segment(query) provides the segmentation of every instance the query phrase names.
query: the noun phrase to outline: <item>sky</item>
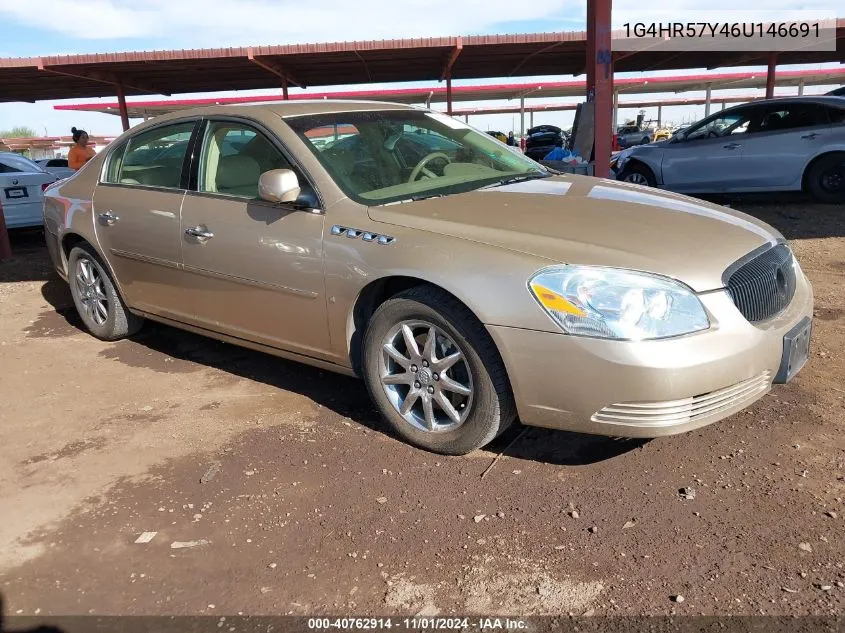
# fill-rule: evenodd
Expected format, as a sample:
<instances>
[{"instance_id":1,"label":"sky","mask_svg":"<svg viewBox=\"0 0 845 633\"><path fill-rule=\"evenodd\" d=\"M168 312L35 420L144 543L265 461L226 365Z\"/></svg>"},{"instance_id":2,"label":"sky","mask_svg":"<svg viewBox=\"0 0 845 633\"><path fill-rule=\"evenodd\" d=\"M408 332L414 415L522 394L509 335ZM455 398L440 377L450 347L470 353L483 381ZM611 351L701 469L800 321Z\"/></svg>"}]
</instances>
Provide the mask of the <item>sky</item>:
<instances>
[{"instance_id":1,"label":"sky","mask_svg":"<svg viewBox=\"0 0 845 633\"><path fill-rule=\"evenodd\" d=\"M302 0L83 0L40 0L36 3L0 0L0 58L140 50L198 48L479 34L584 30L586 18L586 0L533 0L521 4L506 0ZM755 21L794 17L797 9L822 17L833 17L838 13L827 0L767 0L766 9L736 11L732 0L674 0L670 3L656 2L645 8L640 0L614 0L614 27L632 21L663 21L690 20ZM32 104L0 103L0 130L24 124L45 135L67 135L73 125L95 134L117 134L120 130L119 117L104 114L54 111L55 101ZM518 117L508 115L471 116L470 123L481 129L511 130L519 127ZM680 123L703 117L703 106L664 108L664 120ZM572 112L536 113L534 123L553 123L565 128L572 124ZM183 95L192 97L259 94L273 94L267 90ZM651 99L701 96L692 92L681 95L648 95ZM461 103L455 107L493 106L503 102ZM530 79L531 83L544 80L570 80L570 75ZM454 85L493 83L496 78L482 81L454 81ZM805 89L805 94L824 92L830 87ZM619 120L637 115L635 111L622 111ZM340 86L336 89L355 89L363 86ZM432 85L411 82L402 86ZM657 117L655 108L646 118ZM830 65L791 68L820 68Z\"/></svg>"}]
</instances>

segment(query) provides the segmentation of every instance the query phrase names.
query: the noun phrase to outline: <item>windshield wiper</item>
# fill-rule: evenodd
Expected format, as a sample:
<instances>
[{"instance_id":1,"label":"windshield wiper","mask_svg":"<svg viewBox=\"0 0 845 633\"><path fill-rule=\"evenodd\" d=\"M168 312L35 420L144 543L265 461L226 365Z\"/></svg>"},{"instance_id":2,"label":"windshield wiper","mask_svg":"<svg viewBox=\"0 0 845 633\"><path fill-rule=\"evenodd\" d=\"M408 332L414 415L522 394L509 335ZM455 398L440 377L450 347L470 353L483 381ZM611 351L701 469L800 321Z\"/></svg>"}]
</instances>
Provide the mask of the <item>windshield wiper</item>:
<instances>
[{"instance_id":1,"label":"windshield wiper","mask_svg":"<svg viewBox=\"0 0 845 633\"><path fill-rule=\"evenodd\" d=\"M486 189L498 187L511 184L550 177L551 177L552 173L539 173L535 174L531 174L509 177L491 184L479 188L481 189Z\"/></svg>"},{"instance_id":2,"label":"windshield wiper","mask_svg":"<svg viewBox=\"0 0 845 633\"><path fill-rule=\"evenodd\" d=\"M384 204L379 206L388 206L392 205L405 203L409 202L413 202L435 198L444 197L448 194L439 193L434 194L430 194L418 195L405 198Z\"/></svg>"}]
</instances>

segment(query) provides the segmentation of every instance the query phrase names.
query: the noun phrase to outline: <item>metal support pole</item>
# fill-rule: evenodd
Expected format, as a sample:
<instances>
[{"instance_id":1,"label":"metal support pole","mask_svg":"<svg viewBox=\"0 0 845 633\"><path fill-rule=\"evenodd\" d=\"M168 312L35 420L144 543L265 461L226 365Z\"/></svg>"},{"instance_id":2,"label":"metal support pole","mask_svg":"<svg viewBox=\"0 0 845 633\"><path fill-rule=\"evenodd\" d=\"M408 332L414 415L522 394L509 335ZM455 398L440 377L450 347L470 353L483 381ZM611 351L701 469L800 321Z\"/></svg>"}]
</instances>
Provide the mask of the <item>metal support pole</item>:
<instances>
[{"instance_id":1,"label":"metal support pole","mask_svg":"<svg viewBox=\"0 0 845 633\"><path fill-rule=\"evenodd\" d=\"M525 119L524 100L523 96L520 100L520 137L523 137L525 133Z\"/></svg>"},{"instance_id":2,"label":"metal support pole","mask_svg":"<svg viewBox=\"0 0 845 633\"><path fill-rule=\"evenodd\" d=\"M613 101L612 124L612 128L614 135L618 127L618 91L614 89L613 96Z\"/></svg>"},{"instance_id":3,"label":"metal support pole","mask_svg":"<svg viewBox=\"0 0 845 633\"><path fill-rule=\"evenodd\" d=\"M766 88L766 98L770 99L774 97L775 80L776 76L777 54L775 51L770 54L768 65Z\"/></svg>"},{"instance_id":4,"label":"metal support pole","mask_svg":"<svg viewBox=\"0 0 845 633\"><path fill-rule=\"evenodd\" d=\"M452 94L451 75L449 74L446 79L447 97L447 113L450 117L452 114Z\"/></svg>"},{"instance_id":5,"label":"metal support pole","mask_svg":"<svg viewBox=\"0 0 845 633\"><path fill-rule=\"evenodd\" d=\"M657 123L657 127L660 128L662 127L662 105L658 105Z\"/></svg>"},{"instance_id":6,"label":"metal support pole","mask_svg":"<svg viewBox=\"0 0 845 633\"><path fill-rule=\"evenodd\" d=\"M587 97L594 101L594 174L599 177L609 177L612 138L616 131L614 127L614 114L613 61L611 49L611 20L612 0L587 0Z\"/></svg>"},{"instance_id":7,"label":"metal support pole","mask_svg":"<svg viewBox=\"0 0 845 633\"><path fill-rule=\"evenodd\" d=\"M705 117L709 116L710 112L711 104L711 98L712 84L708 82L706 86L705 109Z\"/></svg>"},{"instance_id":8,"label":"metal support pole","mask_svg":"<svg viewBox=\"0 0 845 633\"><path fill-rule=\"evenodd\" d=\"M533 128L534 126L534 114L533 110L529 112L529 128Z\"/></svg>"},{"instance_id":9,"label":"metal support pole","mask_svg":"<svg viewBox=\"0 0 845 633\"><path fill-rule=\"evenodd\" d=\"M288 88L288 82L286 78L282 78L282 82L283 100L287 100L289 99Z\"/></svg>"},{"instance_id":10,"label":"metal support pole","mask_svg":"<svg viewBox=\"0 0 845 633\"><path fill-rule=\"evenodd\" d=\"M721 105L721 109L722 111L725 110L726 105L727 104L723 101Z\"/></svg>"},{"instance_id":11,"label":"metal support pole","mask_svg":"<svg viewBox=\"0 0 845 633\"><path fill-rule=\"evenodd\" d=\"M469 115L467 114L464 115L465 119L465 123L469 124L468 123L468 119Z\"/></svg>"},{"instance_id":12,"label":"metal support pole","mask_svg":"<svg viewBox=\"0 0 845 633\"><path fill-rule=\"evenodd\" d=\"M2 208L2 204L0 204L0 262L11 259L12 253L8 233Z\"/></svg>"},{"instance_id":13,"label":"metal support pole","mask_svg":"<svg viewBox=\"0 0 845 633\"><path fill-rule=\"evenodd\" d=\"M123 131L127 131L129 128L129 124L128 111L123 87L121 84L117 84L116 89L119 107L119 110Z\"/></svg>"},{"instance_id":14,"label":"metal support pole","mask_svg":"<svg viewBox=\"0 0 845 633\"><path fill-rule=\"evenodd\" d=\"M804 92L804 80L803 78L799 80L798 89L798 96L802 96Z\"/></svg>"}]
</instances>

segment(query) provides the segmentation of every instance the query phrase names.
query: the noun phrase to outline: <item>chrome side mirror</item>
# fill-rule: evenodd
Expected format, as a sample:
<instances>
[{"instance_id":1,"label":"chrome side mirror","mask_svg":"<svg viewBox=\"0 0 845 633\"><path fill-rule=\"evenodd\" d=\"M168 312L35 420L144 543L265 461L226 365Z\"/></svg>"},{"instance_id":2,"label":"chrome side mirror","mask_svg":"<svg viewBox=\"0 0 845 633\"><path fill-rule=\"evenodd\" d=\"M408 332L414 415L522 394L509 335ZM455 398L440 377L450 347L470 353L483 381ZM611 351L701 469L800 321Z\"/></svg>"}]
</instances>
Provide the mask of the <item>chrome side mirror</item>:
<instances>
[{"instance_id":1,"label":"chrome side mirror","mask_svg":"<svg viewBox=\"0 0 845 633\"><path fill-rule=\"evenodd\" d=\"M259 180L258 187L259 197L266 201L277 203L290 203L296 201L299 196L301 191L297 176L292 170L286 169L276 169L262 173Z\"/></svg>"}]
</instances>

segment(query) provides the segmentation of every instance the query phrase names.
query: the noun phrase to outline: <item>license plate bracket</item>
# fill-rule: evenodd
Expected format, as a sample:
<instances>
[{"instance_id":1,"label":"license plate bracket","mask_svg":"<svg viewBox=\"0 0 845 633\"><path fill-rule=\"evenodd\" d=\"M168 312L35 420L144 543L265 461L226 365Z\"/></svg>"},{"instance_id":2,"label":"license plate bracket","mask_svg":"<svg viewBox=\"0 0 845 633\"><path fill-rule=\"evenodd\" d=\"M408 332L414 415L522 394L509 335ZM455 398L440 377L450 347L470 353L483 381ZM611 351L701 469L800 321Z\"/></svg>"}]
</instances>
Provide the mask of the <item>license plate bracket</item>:
<instances>
[{"instance_id":1,"label":"license plate bracket","mask_svg":"<svg viewBox=\"0 0 845 633\"><path fill-rule=\"evenodd\" d=\"M5 189L5 195L7 199L17 199L24 198L28 197L28 193L26 187L9 187Z\"/></svg>"},{"instance_id":2,"label":"license plate bracket","mask_svg":"<svg viewBox=\"0 0 845 633\"><path fill-rule=\"evenodd\" d=\"M782 358L778 372L773 382L780 384L790 381L803 367L808 360L813 323L811 317L806 317L784 335Z\"/></svg>"}]
</instances>

